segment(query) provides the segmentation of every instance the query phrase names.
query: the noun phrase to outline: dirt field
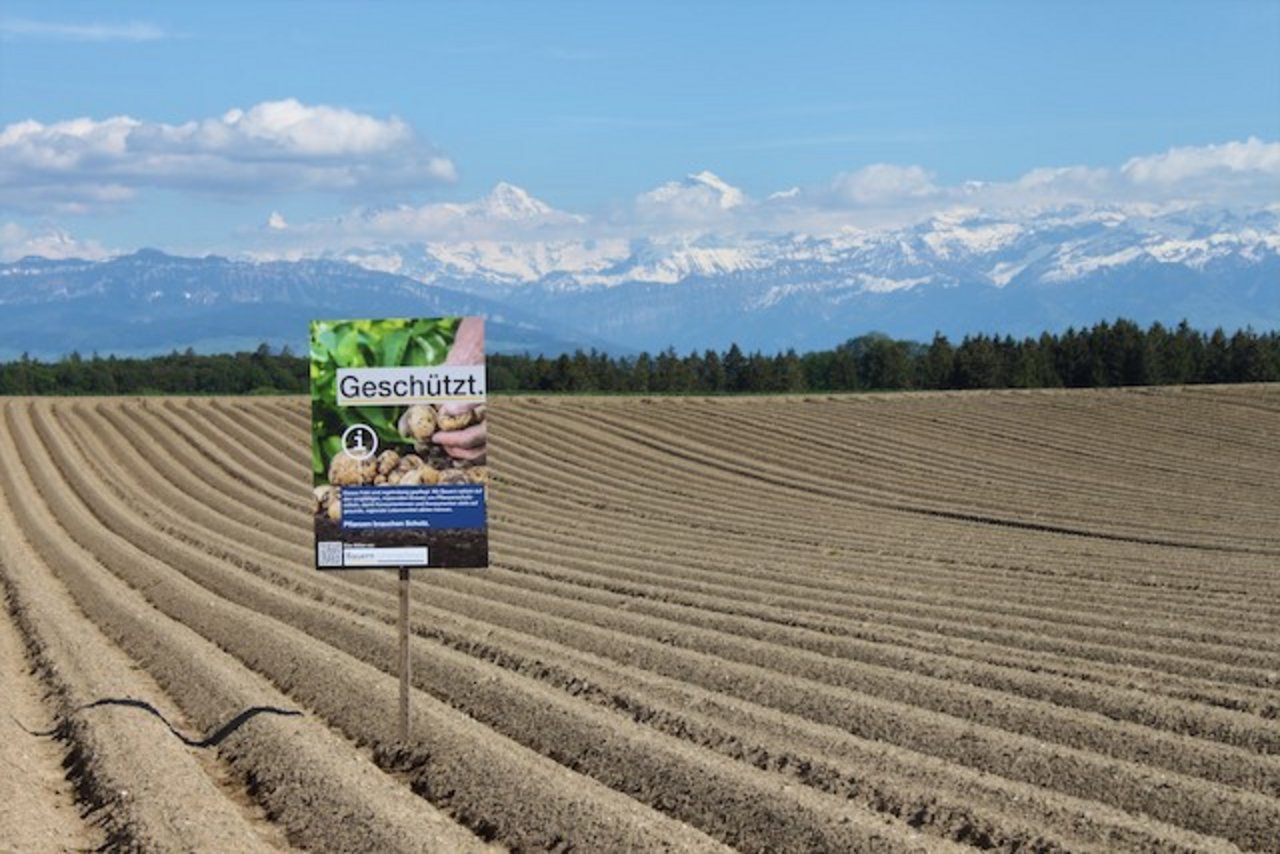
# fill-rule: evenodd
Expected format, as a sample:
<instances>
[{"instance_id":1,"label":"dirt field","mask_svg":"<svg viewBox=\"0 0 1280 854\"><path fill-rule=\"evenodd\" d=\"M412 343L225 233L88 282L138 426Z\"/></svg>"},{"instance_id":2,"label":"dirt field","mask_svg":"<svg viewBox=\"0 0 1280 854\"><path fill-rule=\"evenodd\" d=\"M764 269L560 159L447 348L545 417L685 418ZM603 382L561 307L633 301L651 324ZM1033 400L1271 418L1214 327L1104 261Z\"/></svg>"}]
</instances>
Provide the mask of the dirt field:
<instances>
[{"instance_id":1,"label":"dirt field","mask_svg":"<svg viewBox=\"0 0 1280 854\"><path fill-rule=\"evenodd\" d=\"M396 740L395 573L319 573L312 566L307 407L303 399L0 399L0 849L282 850L871 851L990 849L1005 851L1280 851L1280 386L1152 390L716 399L499 398L492 402L491 569L415 572L412 617L414 738Z\"/></svg>"}]
</instances>

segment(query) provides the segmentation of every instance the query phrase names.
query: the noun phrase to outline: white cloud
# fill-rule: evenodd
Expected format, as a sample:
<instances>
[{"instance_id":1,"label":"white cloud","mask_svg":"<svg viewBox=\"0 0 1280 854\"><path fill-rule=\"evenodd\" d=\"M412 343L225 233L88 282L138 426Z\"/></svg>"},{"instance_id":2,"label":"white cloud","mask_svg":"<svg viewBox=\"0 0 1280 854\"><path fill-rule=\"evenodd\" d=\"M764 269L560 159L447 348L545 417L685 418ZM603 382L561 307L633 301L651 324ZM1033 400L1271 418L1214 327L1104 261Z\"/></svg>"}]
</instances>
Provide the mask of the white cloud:
<instances>
[{"instance_id":1,"label":"white cloud","mask_svg":"<svg viewBox=\"0 0 1280 854\"><path fill-rule=\"evenodd\" d=\"M131 22L120 24L94 23L75 23L40 21L27 19L2 19L0 23L0 36L7 38L23 38L87 42L141 42L161 40L170 37L169 33L160 26L145 22Z\"/></svg>"},{"instance_id":2,"label":"white cloud","mask_svg":"<svg viewBox=\"0 0 1280 854\"><path fill-rule=\"evenodd\" d=\"M1216 145L1172 148L1165 153L1133 157L1117 168L1080 166L1036 168L1011 183L985 183L964 189L965 198L984 207L1044 207L1067 204L1127 206L1216 204L1224 206L1265 204L1280 197L1280 143L1265 143L1255 138Z\"/></svg>"},{"instance_id":3,"label":"white cloud","mask_svg":"<svg viewBox=\"0 0 1280 854\"><path fill-rule=\"evenodd\" d=\"M1094 195L1105 191L1111 178L1109 170L1078 166L1069 167L1043 167L1034 169L1026 173L1014 183L1016 187L1029 193L1046 193ZM1000 185L982 184L974 188L978 190Z\"/></svg>"},{"instance_id":4,"label":"white cloud","mask_svg":"<svg viewBox=\"0 0 1280 854\"><path fill-rule=\"evenodd\" d=\"M259 103L248 110L231 109L218 119L167 130L159 139L179 141L191 139L202 148L225 149L238 144L252 150L278 151L292 155L319 157L369 154L396 148L412 140L412 130L398 118L384 120L342 109L322 105L309 106L292 99Z\"/></svg>"},{"instance_id":5,"label":"white cloud","mask_svg":"<svg viewBox=\"0 0 1280 854\"><path fill-rule=\"evenodd\" d=\"M1121 173L1135 184L1171 186L1208 176L1219 176L1249 174L1261 178L1280 179L1280 143L1265 143L1253 136L1243 142L1235 141L1217 145L1173 148L1162 154L1132 158L1121 167Z\"/></svg>"},{"instance_id":6,"label":"white cloud","mask_svg":"<svg viewBox=\"0 0 1280 854\"><path fill-rule=\"evenodd\" d=\"M103 248L101 244L92 240L82 241L73 237L67 232L51 224L46 225L36 232L16 222L0 223L0 261L12 261L31 255L54 259L79 258L89 260L100 260L115 254Z\"/></svg>"},{"instance_id":7,"label":"white cloud","mask_svg":"<svg viewBox=\"0 0 1280 854\"><path fill-rule=\"evenodd\" d=\"M1065 217L1103 217L1123 212L1143 216L1202 203L1230 207L1272 203L1280 197L1280 168L1276 164L1277 145L1251 140L1135 158L1117 167L1069 166L1035 168L1010 181L967 181L944 185L922 165L874 164L839 174L827 182L775 193L758 201L708 170L663 184L635 198L631 204L591 217L556 210L512 185L499 184L488 196L469 202L354 209L340 217L291 224L274 215L267 226L254 231L254 254L258 257L315 255L341 247L376 253L414 243L430 243L462 271L473 254L483 254L491 265L510 254L510 265L543 268L544 258L534 258L536 245L616 246L641 245L646 241L685 241L698 248L700 263L711 257L705 250L723 248L721 242L698 243L702 237L739 241L770 234L825 235L904 226L950 213L978 219L1055 212ZM1000 232L964 234L970 241L1003 239ZM446 251L446 245L464 245L465 251Z\"/></svg>"},{"instance_id":8,"label":"white cloud","mask_svg":"<svg viewBox=\"0 0 1280 854\"><path fill-rule=\"evenodd\" d=\"M1122 192L1154 201L1193 199L1224 204L1242 203L1269 204L1280 198L1280 143L1267 143L1251 136L1246 140L1206 146L1173 148L1161 154L1132 158L1120 168L1119 174L1126 184Z\"/></svg>"},{"instance_id":9,"label":"white cloud","mask_svg":"<svg viewBox=\"0 0 1280 854\"><path fill-rule=\"evenodd\" d=\"M320 191L355 195L382 190L405 190L448 183L456 178L454 163L425 144L406 123L394 117L385 120L345 109L286 100L260 103L246 110L232 109L220 116L172 125L119 116L100 120L80 118L48 124L27 120L0 129L0 205L24 210L73 212L129 200L145 189L162 188L233 196L295 191Z\"/></svg>"},{"instance_id":10,"label":"white cloud","mask_svg":"<svg viewBox=\"0 0 1280 854\"><path fill-rule=\"evenodd\" d=\"M748 205L749 200L743 191L729 184L712 172L704 171L686 176L683 180L669 182L640 195L635 201L635 212L642 220L653 221L693 223L721 220L726 213Z\"/></svg>"},{"instance_id":11,"label":"white cloud","mask_svg":"<svg viewBox=\"0 0 1280 854\"><path fill-rule=\"evenodd\" d=\"M1057 208L1069 205L1127 207L1210 204L1229 206L1266 204L1280 197L1280 144L1253 139L1199 147L1173 148L1166 153L1132 158L1117 168L1080 165L1036 168L1009 182L968 181L953 185L937 185L924 167L876 164L836 176L829 188L816 187L805 194L863 222L908 213L922 218L958 204L991 212Z\"/></svg>"},{"instance_id":12,"label":"white cloud","mask_svg":"<svg viewBox=\"0 0 1280 854\"><path fill-rule=\"evenodd\" d=\"M930 174L923 168L917 165L901 166L877 162L851 173L841 173L832 181L832 188L838 200L860 205L883 204L923 198L935 194L938 189L933 183Z\"/></svg>"},{"instance_id":13,"label":"white cloud","mask_svg":"<svg viewBox=\"0 0 1280 854\"><path fill-rule=\"evenodd\" d=\"M277 248L288 247L288 251L295 254L314 248L341 246L348 248L392 245L397 243L515 239L545 239L567 234L581 236L587 221L585 217L555 209L516 186L501 181L486 195L472 202L458 203L445 202L377 208L356 208L342 216L292 224L276 211L272 213L264 227L256 230L255 237L260 244Z\"/></svg>"},{"instance_id":14,"label":"white cloud","mask_svg":"<svg viewBox=\"0 0 1280 854\"><path fill-rule=\"evenodd\" d=\"M369 233L403 238L456 237L487 237L499 233L535 232L559 226L582 224L582 217L557 210L535 198L519 187L501 181L487 196L470 203L432 203L419 206L403 206L364 212L358 218L362 229Z\"/></svg>"}]
</instances>

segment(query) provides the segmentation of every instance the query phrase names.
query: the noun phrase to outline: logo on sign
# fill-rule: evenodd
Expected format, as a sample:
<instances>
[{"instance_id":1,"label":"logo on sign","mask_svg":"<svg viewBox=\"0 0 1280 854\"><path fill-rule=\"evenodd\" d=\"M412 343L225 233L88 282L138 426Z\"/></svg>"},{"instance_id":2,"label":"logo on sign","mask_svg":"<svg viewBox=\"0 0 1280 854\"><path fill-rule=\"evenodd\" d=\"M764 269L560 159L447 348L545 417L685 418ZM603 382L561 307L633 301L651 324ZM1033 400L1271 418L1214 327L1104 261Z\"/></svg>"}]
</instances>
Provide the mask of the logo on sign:
<instances>
[{"instance_id":1,"label":"logo on sign","mask_svg":"<svg viewBox=\"0 0 1280 854\"><path fill-rule=\"evenodd\" d=\"M347 428L342 435L343 453L359 462L370 458L376 453L378 445L377 436L372 428L364 424L355 424Z\"/></svg>"}]
</instances>

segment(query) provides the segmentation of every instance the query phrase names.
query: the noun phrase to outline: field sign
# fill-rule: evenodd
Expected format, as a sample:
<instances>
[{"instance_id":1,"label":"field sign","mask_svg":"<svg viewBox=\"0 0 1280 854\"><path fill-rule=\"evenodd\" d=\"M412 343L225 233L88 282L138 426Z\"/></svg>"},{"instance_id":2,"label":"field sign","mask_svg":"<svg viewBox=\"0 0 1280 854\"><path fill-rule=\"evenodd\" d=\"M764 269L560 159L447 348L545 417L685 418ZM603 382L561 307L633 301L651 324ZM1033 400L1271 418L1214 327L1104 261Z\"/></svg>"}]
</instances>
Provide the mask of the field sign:
<instances>
[{"instance_id":1,"label":"field sign","mask_svg":"<svg viewBox=\"0 0 1280 854\"><path fill-rule=\"evenodd\" d=\"M407 742L410 735L410 569L429 567L481 568L488 565L486 383L483 318L477 317L316 321L310 324L310 378L312 430L313 516L317 569L395 568L399 570L398 653L400 739Z\"/></svg>"},{"instance_id":2,"label":"field sign","mask_svg":"<svg viewBox=\"0 0 1280 854\"><path fill-rule=\"evenodd\" d=\"M487 465L487 425L483 319L478 317L313 321L310 328L313 501L316 566L321 569L463 567L487 567L488 545L486 513Z\"/></svg>"}]
</instances>

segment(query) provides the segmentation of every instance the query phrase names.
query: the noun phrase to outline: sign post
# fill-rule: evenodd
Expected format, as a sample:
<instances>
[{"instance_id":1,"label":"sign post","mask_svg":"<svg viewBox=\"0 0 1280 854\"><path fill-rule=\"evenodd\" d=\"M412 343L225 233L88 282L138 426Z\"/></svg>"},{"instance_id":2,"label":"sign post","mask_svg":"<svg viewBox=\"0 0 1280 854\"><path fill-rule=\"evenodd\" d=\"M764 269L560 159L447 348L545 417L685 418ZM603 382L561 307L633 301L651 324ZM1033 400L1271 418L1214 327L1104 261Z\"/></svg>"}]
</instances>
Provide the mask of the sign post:
<instances>
[{"instance_id":1,"label":"sign post","mask_svg":"<svg viewBox=\"0 0 1280 854\"><path fill-rule=\"evenodd\" d=\"M409 614L410 568L479 568L488 566L487 495L487 417L483 319L478 317L313 321L310 329L313 501L316 565L319 570L374 568L399 569L398 612L399 739L407 741L410 735L411 658Z\"/></svg>"},{"instance_id":2,"label":"sign post","mask_svg":"<svg viewBox=\"0 0 1280 854\"><path fill-rule=\"evenodd\" d=\"M398 664L399 680L399 737L401 741L408 742L410 734L410 703L411 661L409 641L409 610L410 576L408 568L402 567L399 571L399 618L398 622L399 642L399 660Z\"/></svg>"}]
</instances>

